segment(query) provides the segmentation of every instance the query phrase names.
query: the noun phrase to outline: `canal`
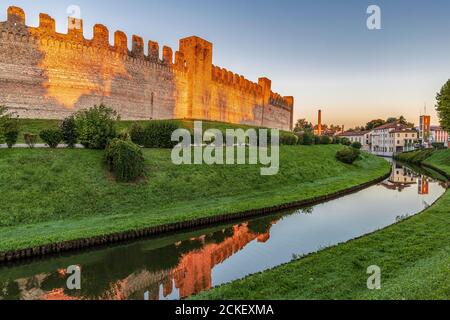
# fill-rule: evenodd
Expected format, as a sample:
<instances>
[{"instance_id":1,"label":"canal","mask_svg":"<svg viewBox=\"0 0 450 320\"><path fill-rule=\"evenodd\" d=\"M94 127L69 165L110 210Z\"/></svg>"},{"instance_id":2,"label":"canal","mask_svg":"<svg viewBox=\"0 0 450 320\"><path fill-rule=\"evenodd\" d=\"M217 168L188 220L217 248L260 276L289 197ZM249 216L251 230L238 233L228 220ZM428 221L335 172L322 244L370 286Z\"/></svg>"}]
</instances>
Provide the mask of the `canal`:
<instances>
[{"instance_id":1,"label":"canal","mask_svg":"<svg viewBox=\"0 0 450 320\"><path fill-rule=\"evenodd\" d=\"M238 222L147 239L129 243L0 266L0 299L135 299L164 300L185 298L218 285L242 278L248 275L269 269L329 246L335 245L386 227L422 211L431 205L445 193L446 185L436 173L393 163L393 169L391 177L378 184L356 193L308 208L303 208ZM81 273L81 290L68 290L66 284L68 277L66 269L74 265L79 266Z\"/></svg>"}]
</instances>

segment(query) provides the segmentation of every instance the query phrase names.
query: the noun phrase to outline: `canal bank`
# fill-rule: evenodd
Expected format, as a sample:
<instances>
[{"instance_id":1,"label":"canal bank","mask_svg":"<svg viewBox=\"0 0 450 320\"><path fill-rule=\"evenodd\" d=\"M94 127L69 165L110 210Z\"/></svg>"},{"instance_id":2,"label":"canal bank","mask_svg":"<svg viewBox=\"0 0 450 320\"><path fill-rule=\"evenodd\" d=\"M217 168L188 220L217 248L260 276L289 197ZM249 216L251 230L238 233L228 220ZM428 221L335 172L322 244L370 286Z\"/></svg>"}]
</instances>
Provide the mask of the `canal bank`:
<instances>
[{"instance_id":1,"label":"canal bank","mask_svg":"<svg viewBox=\"0 0 450 320\"><path fill-rule=\"evenodd\" d=\"M427 299L450 299L450 227L450 192L448 191L434 204L420 214L407 218L396 224L366 236L323 250L282 266L218 287L193 298L197 299L371 299ZM424 161L426 166L437 168L448 177L450 173L450 152L446 150L435 154ZM367 271L370 266L378 266L381 270L381 290L369 290L367 286L368 275ZM421 193L428 191L422 180L418 186Z\"/></svg>"},{"instance_id":2,"label":"canal bank","mask_svg":"<svg viewBox=\"0 0 450 320\"><path fill-rule=\"evenodd\" d=\"M358 190L377 180L390 170L386 162L366 153L353 165L346 165L336 160L335 155L342 145L306 146L282 147L280 151L280 171L278 175L266 177L260 175L259 166L244 165L226 166L176 166L170 160L170 150L145 149L144 154L149 170L147 181L141 184L117 184L110 180L102 164L102 153L90 150L4 150L0 159L1 178L0 191L8 201L0 203L1 233L0 249L2 261L12 261L125 241L257 215L266 214L300 205L309 205Z\"/></svg>"},{"instance_id":3,"label":"canal bank","mask_svg":"<svg viewBox=\"0 0 450 320\"><path fill-rule=\"evenodd\" d=\"M310 207L285 211L276 214L249 218L231 223L160 236L96 249L73 252L26 261L7 264L0 268L0 289L3 299L170 299L187 298L203 291L255 273L267 270L324 248L341 243L385 227L418 213L436 201L446 191L440 181L417 169L394 165L393 174L386 180L360 191ZM64 270L71 265L78 265L81 269L82 288L78 291L68 290L65 286L67 275ZM275 283L273 279L267 283Z\"/></svg>"}]
</instances>

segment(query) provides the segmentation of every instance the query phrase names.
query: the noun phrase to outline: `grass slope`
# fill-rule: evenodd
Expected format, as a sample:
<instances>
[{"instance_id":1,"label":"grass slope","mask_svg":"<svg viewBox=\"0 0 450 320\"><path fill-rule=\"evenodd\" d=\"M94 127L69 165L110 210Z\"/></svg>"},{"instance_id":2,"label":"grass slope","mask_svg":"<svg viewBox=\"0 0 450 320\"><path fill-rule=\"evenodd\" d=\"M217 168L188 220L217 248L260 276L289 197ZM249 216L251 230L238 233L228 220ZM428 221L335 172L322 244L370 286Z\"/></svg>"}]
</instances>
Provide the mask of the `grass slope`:
<instances>
[{"instance_id":1,"label":"grass slope","mask_svg":"<svg viewBox=\"0 0 450 320\"><path fill-rule=\"evenodd\" d=\"M283 266L215 289L195 297L195 299L450 299L450 192L447 192L436 204L424 212L405 221L378 232L356 240L324 250ZM382 289L377 291L368 291L366 284L368 276L366 273L367 266L376 265L382 269ZM438 167L450 174L450 150L435 152L425 163Z\"/></svg>"},{"instance_id":2,"label":"grass slope","mask_svg":"<svg viewBox=\"0 0 450 320\"><path fill-rule=\"evenodd\" d=\"M280 173L275 176L261 176L259 166L245 165L223 166L174 166L170 159L170 150L145 149L144 152L149 172L147 182L139 184L117 184L110 179L102 163L103 152L88 150L13 149L0 151L0 193L2 197L0 204L0 251L10 250L99 235L148 227L209 216L267 207L327 194L369 181L386 174L390 168L386 161L367 154L354 165L345 165L335 160L335 154L340 145L306 147L302 146L282 147L280 154Z\"/></svg>"}]
</instances>

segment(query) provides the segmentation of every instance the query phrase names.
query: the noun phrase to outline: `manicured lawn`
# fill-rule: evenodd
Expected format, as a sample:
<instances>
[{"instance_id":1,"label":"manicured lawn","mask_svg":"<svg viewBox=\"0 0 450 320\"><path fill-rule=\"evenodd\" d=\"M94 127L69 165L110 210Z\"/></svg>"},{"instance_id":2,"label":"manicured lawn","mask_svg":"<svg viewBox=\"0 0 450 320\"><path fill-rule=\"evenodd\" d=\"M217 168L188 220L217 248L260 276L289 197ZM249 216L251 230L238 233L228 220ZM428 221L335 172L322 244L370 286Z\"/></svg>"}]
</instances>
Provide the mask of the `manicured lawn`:
<instances>
[{"instance_id":1,"label":"manicured lawn","mask_svg":"<svg viewBox=\"0 0 450 320\"><path fill-rule=\"evenodd\" d=\"M170 150L144 149L149 174L145 183L135 184L118 184L112 181L103 165L101 151L84 150L14 149L0 151L0 193L2 197L0 204L0 251L3 251L148 227L209 216L267 207L324 195L372 180L389 172L391 166L382 159L364 153L363 159L352 165L345 165L335 159L336 151L343 146L305 146L281 147L280 158L280 173L275 176L260 176L260 166L245 165L223 166L174 166L170 159Z\"/></svg>"},{"instance_id":2,"label":"manicured lawn","mask_svg":"<svg viewBox=\"0 0 450 320\"><path fill-rule=\"evenodd\" d=\"M450 299L450 192L447 192L436 204L421 214L383 230L356 240L324 250L288 264L206 292L194 298L199 299ZM372 265L378 265L382 271L382 289L374 291L367 290L367 268ZM434 153L426 162L439 168L450 174L450 150Z\"/></svg>"}]
</instances>

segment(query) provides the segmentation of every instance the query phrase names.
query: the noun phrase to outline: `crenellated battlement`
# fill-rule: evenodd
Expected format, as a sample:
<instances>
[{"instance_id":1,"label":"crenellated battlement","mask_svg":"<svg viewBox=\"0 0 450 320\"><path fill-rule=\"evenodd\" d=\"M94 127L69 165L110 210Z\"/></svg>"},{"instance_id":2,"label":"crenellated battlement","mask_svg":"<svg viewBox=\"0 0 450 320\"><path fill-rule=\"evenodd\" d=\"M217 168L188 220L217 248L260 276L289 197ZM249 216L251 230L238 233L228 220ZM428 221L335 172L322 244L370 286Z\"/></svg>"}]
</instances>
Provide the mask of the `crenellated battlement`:
<instances>
[{"instance_id":1,"label":"crenellated battlement","mask_svg":"<svg viewBox=\"0 0 450 320\"><path fill-rule=\"evenodd\" d=\"M109 40L109 31L107 27L101 24L93 25L93 39L85 39L83 32L83 20L68 17L68 33L64 34L56 32L56 24L54 19L47 14L43 13L39 14L39 26L35 27L27 26L25 13L21 8L15 7L9 7L7 11L7 21L0 22L0 30L1 38L14 41L28 42L32 43L41 42L47 45L53 44L64 47L67 49L74 48L88 48L101 49L122 55L128 56L130 61L142 60L163 65L181 71L185 71L186 67L185 61L181 59L173 61L173 52L170 47L164 46L162 56L160 56L159 47L159 43L152 41L148 41L148 53L144 54L144 41L141 36L133 35L131 41L131 51L128 47L128 37L124 32L119 30L114 33L114 45L111 46ZM139 64L153 65L136 61Z\"/></svg>"},{"instance_id":2,"label":"crenellated battlement","mask_svg":"<svg viewBox=\"0 0 450 320\"><path fill-rule=\"evenodd\" d=\"M266 78L259 78L257 82L253 82L238 74L217 66L213 65L213 43L196 36L180 39L178 52L149 39L146 52L144 39L137 35L127 36L125 32L118 30L113 33L113 44L110 43L110 32L104 24L94 24L92 39L85 39L83 20L69 17L67 33L57 33L55 19L44 13L39 14L39 25L35 27L27 26L25 13L20 7L8 7L7 20L0 23L0 105L5 105L23 117L61 119L77 110L103 103L112 107L126 120L143 119L202 119L286 129L292 128L294 98L281 96L271 90L272 82Z\"/></svg>"},{"instance_id":3,"label":"crenellated battlement","mask_svg":"<svg viewBox=\"0 0 450 320\"><path fill-rule=\"evenodd\" d=\"M240 90L256 95L262 95L262 88L259 84L252 82L244 77L240 75L227 70L227 69L216 66L213 65L212 72L212 80L222 84L228 85Z\"/></svg>"}]
</instances>

